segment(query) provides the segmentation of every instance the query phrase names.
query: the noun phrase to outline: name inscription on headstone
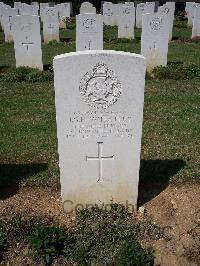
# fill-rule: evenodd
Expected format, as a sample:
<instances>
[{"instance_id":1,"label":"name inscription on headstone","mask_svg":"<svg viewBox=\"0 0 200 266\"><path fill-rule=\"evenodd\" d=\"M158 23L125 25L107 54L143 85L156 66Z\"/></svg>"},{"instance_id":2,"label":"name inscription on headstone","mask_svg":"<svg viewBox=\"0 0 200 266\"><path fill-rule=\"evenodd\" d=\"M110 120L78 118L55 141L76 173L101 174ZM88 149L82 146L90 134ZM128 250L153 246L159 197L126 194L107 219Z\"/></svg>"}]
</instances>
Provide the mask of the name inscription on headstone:
<instances>
[{"instance_id":1,"label":"name inscription on headstone","mask_svg":"<svg viewBox=\"0 0 200 266\"><path fill-rule=\"evenodd\" d=\"M125 137L133 138L133 129L132 125L134 121L133 117L124 115L123 113L110 111L102 111L104 112L96 111L89 111L84 113L77 111L70 115L68 119L66 126L66 138L73 138L82 139L86 138L99 137L103 138L111 136L117 137L121 138L127 136Z\"/></svg>"}]
</instances>

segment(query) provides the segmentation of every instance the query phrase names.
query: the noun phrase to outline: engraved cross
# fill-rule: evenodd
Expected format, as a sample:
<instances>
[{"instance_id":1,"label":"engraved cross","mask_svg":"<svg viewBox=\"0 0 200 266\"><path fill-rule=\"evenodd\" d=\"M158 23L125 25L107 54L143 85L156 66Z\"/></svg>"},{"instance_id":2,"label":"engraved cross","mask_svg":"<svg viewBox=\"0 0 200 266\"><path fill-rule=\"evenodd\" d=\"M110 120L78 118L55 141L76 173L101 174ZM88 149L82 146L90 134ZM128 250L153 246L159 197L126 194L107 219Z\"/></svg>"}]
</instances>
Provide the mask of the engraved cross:
<instances>
[{"instance_id":1,"label":"engraved cross","mask_svg":"<svg viewBox=\"0 0 200 266\"><path fill-rule=\"evenodd\" d=\"M127 24L125 27L126 31L130 28L129 27Z\"/></svg>"},{"instance_id":2,"label":"engraved cross","mask_svg":"<svg viewBox=\"0 0 200 266\"><path fill-rule=\"evenodd\" d=\"M50 24L48 28L52 30L53 29L55 28Z\"/></svg>"},{"instance_id":3,"label":"engraved cross","mask_svg":"<svg viewBox=\"0 0 200 266\"><path fill-rule=\"evenodd\" d=\"M105 157L102 155L103 151L102 153L103 147L103 142L97 142L98 146L98 157L90 157L86 156L86 160L89 161L98 161L99 163L99 167L98 165L99 169L98 171L99 173L98 178L98 182L102 182L104 181L103 178L103 172L102 165L103 161L115 160L114 159L114 155L112 156Z\"/></svg>"},{"instance_id":4,"label":"engraved cross","mask_svg":"<svg viewBox=\"0 0 200 266\"><path fill-rule=\"evenodd\" d=\"M26 46L27 51L28 53L28 57L29 55L29 45L33 45L33 43L29 42L28 41L28 37L26 37L26 42L22 43L22 45Z\"/></svg>"},{"instance_id":5,"label":"engraved cross","mask_svg":"<svg viewBox=\"0 0 200 266\"><path fill-rule=\"evenodd\" d=\"M12 29L12 16L9 16L9 26L11 32Z\"/></svg>"},{"instance_id":6,"label":"engraved cross","mask_svg":"<svg viewBox=\"0 0 200 266\"><path fill-rule=\"evenodd\" d=\"M88 50L91 50L91 41L89 41L88 44ZM87 48L87 45L84 47Z\"/></svg>"}]
</instances>

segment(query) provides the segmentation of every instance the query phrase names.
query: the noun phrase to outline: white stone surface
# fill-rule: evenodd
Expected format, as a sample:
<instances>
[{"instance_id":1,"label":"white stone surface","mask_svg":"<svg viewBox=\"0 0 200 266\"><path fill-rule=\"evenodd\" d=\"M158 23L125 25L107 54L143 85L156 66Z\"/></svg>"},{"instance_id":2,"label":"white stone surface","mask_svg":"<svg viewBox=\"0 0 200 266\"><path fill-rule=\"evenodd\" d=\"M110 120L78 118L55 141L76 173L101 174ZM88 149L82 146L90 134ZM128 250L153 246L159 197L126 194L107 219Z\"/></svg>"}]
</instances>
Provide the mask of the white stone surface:
<instances>
[{"instance_id":1,"label":"white stone surface","mask_svg":"<svg viewBox=\"0 0 200 266\"><path fill-rule=\"evenodd\" d=\"M65 54L54 58L54 66L57 130L60 174L62 198L64 210L68 213L81 206L86 207L90 204L108 204L114 202L136 206L137 202L140 160L143 113L145 74L145 60L142 56L134 54L114 51L88 51L82 52Z\"/></svg>"},{"instance_id":2,"label":"white stone surface","mask_svg":"<svg viewBox=\"0 0 200 266\"><path fill-rule=\"evenodd\" d=\"M173 40L172 39L173 29L174 20L175 8L175 2L168 2L167 1L166 6L169 7L169 41Z\"/></svg>"},{"instance_id":3,"label":"white stone surface","mask_svg":"<svg viewBox=\"0 0 200 266\"><path fill-rule=\"evenodd\" d=\"M193 26L193 22L195 10L199 5L199 3L192 2L192 4L190 4L188 14L188 26L192 27Z\"/></svg>"},{"instance_id":4,"label":"white stone surface","mask_svg":"<svg viewBox=\"0 0 200 266\"><path fill-rule=\"evenodd\" d=\"M59 41L59 24L58 9L55 7L47 7L44 12L43 19L43 33L44 43L47 43L54 40Z\"/></svg>"},{"instance_id":5,"label":"white stone surface","mask_svg":"<svg viewBox=\"0 0 200 266\"><path fill-rule=\"evenodd\" d=\"M59 20L60 28L66 28L66 19L69 18L70 18L70 4L69 2L67 3L62 3L57 5L58 9L59 16Z\"/></svg>"},{"instance_id":6,"label":"white stone surface","mask_svg":"<svg viewBox=\"0 0 200 266\"><path fill-rule=\"evenodd\" d=\"M49 7L49 3L40 3L40 18L42 22L43 20L43 15L45 11L46 8Z\"/></svg>"},{"instance_id":7,"label":"white stone surface","mask_svg":"<svg viewBox=\"0 0 200 266\"><path fill-rule=\"evenodd\" d=\"M22 3L20 2L14 2L14 8L18 9L18 15L19 13L20 8L21 10Z\"/></svg>"},{"instance_id":8,"label":"white stone surface","mask_svg":"<svg viewBox=\"0 0 200 266\"><path fill-rule=\"evenodd\" d=\"M135 10L134 5L122 5L120 9L120 12L118 18L118 38L125 38L134 39L134 33L135 15Z\"/></svg>"},{"instance_id":9,"label":"white stone surface","mask_svg":"<svg viewBox=\"0 0 200 266\"><path fill-rule=\"evenodd\" d=\"M3 28L3 13L5 12L3 12L6 7L5 7L4 3L0 2L0 23L2 30Z\"/></svg>"},{"instance_id":10,"label":"white stone surface","mask_svg":"<svg viewBox=\"0 0 200 266\"><path fill-rule=\"evenodd\" d=\"M41 39L40 32L40 26L39 17L37 16L23 15L21 16L15 16L13 19L13 25L14 45L15 51L16 65L17 67L22 66L27 66L40 69L42 70L43 69L42 58Z\"/></svg>"},{"instance_id":11,"label":"white stone surface","mask_svg":"<svg viewBox=\"0 0 200 266\"><path fill-rule=\"evenodd\" d=\"M148 13L152 14L154 13L155 3L153 2L149 2L145 3L141 3L137 4L136 11L136 27L138 28L142 28L142 17L143 15Z\"/></svg>"},{"instance_id":12,"label":"white stone surface","mask_svg":"<svg viewBox=\"0 0 200 266\"><path fill-rule=\"evenodd\" d=\"M31 2L32 5L36 7L37 7L38 11L39 9L39 3L37 2Z\"/></svg>"},{"instance_id":13,"label":"white stone surface","mask_svg":"<svg viewBox=\"0 0 200 266\"><path fill-rule=\"evenodd\" d=\"M199 5L196 9L195 7L194 16L193 23L192 34L192 38L199 37L200 37L200 7Z\"/></svg>"},{"instance_id":14,"label":"white stone surface","mask_svg":"<svg viewBox=\"0 0 200 266\"><path fill-rule=\"evenodd\" d=\"M191 4L195 2L186 2L185 11L185 17L188 17L188 14L190 5L193 5Z\"/></svg>"},{"instance_id":15,"label":"white stone surface","mask_svg":"<svg viewBox=\"0 0 200 266\"><path fill-rule=\"evenodd\" d=\"M158 10L157 15L160 15L164 17L165 21L165 26L168 27L169 35L169 41L172 40L173 23L174 21L175 4L174 2L168 2L168 3L164 5L159 7Z\"/></svg>"},{"instance_id":16,"label":"white stone surface","mask_svg":"<svg viewBox=\"0 0 200 266\"><path fill-rule=\"evenodd\" d=\"M96 8L89 2L83 2L81 5L80 10L80 14L88 14L86 13L91 14L96 14Z\"/></svg>"},{"instance_id":17,"label":"white stone surface","mask_svg":"<svg viewBox=\"0 0 200 266\"><path fill-rule=\"evenodd\" d=\"M163 66L167 64L168 44L169 34L169 29L166 21L166 17L162 15L156 13L154 14L147 14L143 15L142 27L141 46L141 53L145 58L146 56L147 64L147 70L150 71L155 67L160 65L164 65Z\"/></svg>"},{"instance_id":18,"label":"white stone surface","mask_svg":"<svg viewBox=\"0 0 200 266\"><path fill-rule=\"evenodd\" d=\"M18 14L18 10L14 8L4 8L3 11L2 20L3 28L4 32L5 42L12 42L13 40L13 18Z\"/></svg>"},{"instance_id":19,"label":"white stone surface","mask_svg":"<svg viewBox=\"0 0 200 266\"><path fill-rule=\"evenodd\" d=\"M80 14L76 16L76 51L93 50L103 50L103 19L102 15L98 14Z\"/></svg>"},{"instance_id":20,"label":"white stone surface","mask_svg":"<svg viewBox=\"0 0 200 266\"><path fill-rule=\"evenodd\" d=\"M115 11L116 11L115 9L115 5L110 2L104 2L103 7L103 20L105 25L115 26L116 22Z\"/></svg>"},{"instance_id":21,"label":"white stone surface","mask_svg":"<svg viewBox=\"0 0 200 266\"><path fill-rule=\"evenodd\" d=\"M20 4L18 8L19 10L19 15L37 15L38 17L38 7L34 5L29 5L25 3L21 3L21 6Z\"/></svg>"}]
</instances>

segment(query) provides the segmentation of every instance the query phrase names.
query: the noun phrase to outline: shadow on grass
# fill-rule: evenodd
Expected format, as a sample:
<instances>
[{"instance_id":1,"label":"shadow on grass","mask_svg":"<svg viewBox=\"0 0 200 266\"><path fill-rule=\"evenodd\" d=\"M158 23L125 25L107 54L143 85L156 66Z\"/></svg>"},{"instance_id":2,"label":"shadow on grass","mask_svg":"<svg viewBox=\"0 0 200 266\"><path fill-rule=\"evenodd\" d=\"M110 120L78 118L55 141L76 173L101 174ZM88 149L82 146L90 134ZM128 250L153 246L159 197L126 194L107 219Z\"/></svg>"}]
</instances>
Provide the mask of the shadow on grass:
<instances>
[{"instance_id":1,"label":"shadow on grass","mask_svg":"<svg viewBox=\"0 0 200 266\"><path fill-rule=\"evenodd\" d=\"M139 207L143 205L145 203L149 201L161 193L168 185L171 177L172 177L178 173L181 169L185 167L186 163L182 159L166 160L161 160L157 159L159 160L141 160L140 175L139 189L138 196L138 205Z\"/></svg>"},{"instance_id":2,"label":"shadow on grass","mask_svg":"<svg viewBox=\"0 0 200 266\"><path fill-rule=\"evenodd\" d=\"M5 199L10 197L17 193L20 187L20 183L24 180L31 176L47 169L48 165L47 163L35 163L31 164L0 164L0 200L5 200Z\"/></svg>"}]
</instances>

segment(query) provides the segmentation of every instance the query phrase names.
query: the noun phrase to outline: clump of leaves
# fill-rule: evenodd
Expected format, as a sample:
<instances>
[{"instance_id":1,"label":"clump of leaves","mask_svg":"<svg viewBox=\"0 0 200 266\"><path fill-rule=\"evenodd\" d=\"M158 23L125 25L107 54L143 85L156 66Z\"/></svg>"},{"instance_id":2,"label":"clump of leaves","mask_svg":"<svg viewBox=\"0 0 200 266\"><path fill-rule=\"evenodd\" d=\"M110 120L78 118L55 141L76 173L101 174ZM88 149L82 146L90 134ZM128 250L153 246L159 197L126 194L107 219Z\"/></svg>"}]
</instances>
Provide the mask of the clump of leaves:
<instances>
[{"instance_id":1,"label":"clump of leaves","mask_svg":"<svg viewBox=\"0 0 200 266\"><path fill-rule=\"evenodd\" d=\"M7 239L6 234L3 228L0 228L0 263L3 259L3 255L4 253L7 249Z\"/></svg>"},{"instance_id":2,"label":"clump of leaves","mask_svg":"<svg viewBox=\"0 0 200 266\"><path fill-rule=\"evenodd\" d=\"M177 13L176 18L174 22L174 26L178 28L185 28L189 27L187 25L187 18L185 16L185 11L181 11Z\"/></svg>"},{"instance_id":3,"label":"clump of leaves","mask_svg":"<svg viewBox=\"0 0 200 266\"><path fill-rule=\"evenodd\" d=\"M51 46L56 46L62 43L60 41L52 40L48 42L48 45Z\"/></svg>"},{"instance_id":4,"label":"clump of leaves","mask_svg":"<svg viewBox=\"0 0 200 266\"><path fill-rule=\"evenodd\" d=\"M26 67L17 67L19 68L14 68L2 74L0 78L1 81L10 82L29 82L33 83L35 82L52 81L53 79L53 73L52 73L49 71L41 71L37 69Z\"/></svg>"},{"instance_id":5,"label":"clump of leaves","mask_svg":"<svg viewBox=\"0 0 200 266\"><path fill-rule=\"evenodd\" d=\"M96 206L89 209L84 209L77 212L75 223L75 230L76 244L74 252L74 260L80 265L88 265L92 264L96 265L105 264L105 265L114 264L116 256L123 245L124 241L129 240L136 244L138 240L144 239L145 237L155 239L163 238L165 233L163 229L152 223L149 218L146 222L139 221L130 214L124 206L116 204L111 204L109 209L103 208Z\"/></svg>"},{"instance_id":6,"label":"clump of leaves","mask_svg":"<svg viewBox=\"0 0 200 266\"><path fill-rule=\"evenodd\" d=\"M126 240L122 245L119 251L116 256L115 261L115 265L118 266L130 265L131 266L139 266L137 265L144 266L153 266L154 264L154 258L152 249L144 250L138 242L134 240Z\"/></svg>"},{"instance_id":7,"label":"clump of leaves","mask_svg":"<svg viewBox=\"0 0 200 266\"><path fill-rule=\"evenodd\" d=\"M173 79L178 80L189 79L200 78L200 69L197 65L193 64L185 64L178 62L172 62L165 66L159 66L153 69L151 76L157 79Z\"/></svg>"},{"instance_id":8,"label":"clump of leaves","mask_svg":"<svg viewBox=\"0 0 200 266\"><path fill-rule=\"evenodd\" d=\"M69 255L69 251L70 247L73 242L73 235L69 233L63 228L58 227L54 226L50 227L44 226L37 226L34 232L28 237L28 241L30 245L34 250L36 260L37 258L41 258L44 260L45 264L51 264L54 258L64 255Z\"/></svg>"}]
</instances>

